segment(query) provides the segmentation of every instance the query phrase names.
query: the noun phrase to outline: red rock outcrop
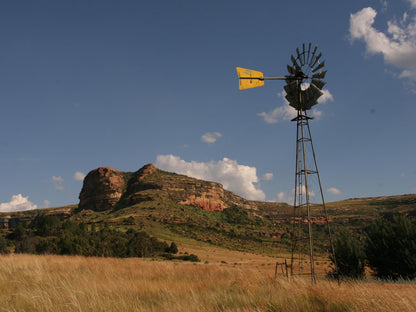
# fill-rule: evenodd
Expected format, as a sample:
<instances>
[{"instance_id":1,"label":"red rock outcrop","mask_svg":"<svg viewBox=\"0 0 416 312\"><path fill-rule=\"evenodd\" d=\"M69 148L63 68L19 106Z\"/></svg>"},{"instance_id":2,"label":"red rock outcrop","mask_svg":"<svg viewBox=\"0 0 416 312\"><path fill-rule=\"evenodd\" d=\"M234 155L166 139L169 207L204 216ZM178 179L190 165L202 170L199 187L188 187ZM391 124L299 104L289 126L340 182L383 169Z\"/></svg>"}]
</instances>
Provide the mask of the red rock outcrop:
<instances>
[{"instance_id":1,"label":"red rock outcrop","mask_svg":"<svg viewBox=\"0 0 416 312\"><path fill-rule=\"evenodd\" d=\"M209 211L222 211L227 208L228 208L228 206L220 196L219 194L212 191L208 191L210 192L203 192L200 196L194 195L193 194L188 196L189 197L182 201L180 201L180 204L188 205L192 205L203 209Z\"/></svg>"},{"instance_id":2,"label":"red rock outcrop","mask_svg":"<svg viewBox=\"0 0 416 312\"><path fill-rule=\"evenodd\" d=\"M171 201L184 205L191 205L209 211L221 211L235 205L241 207L252 209L257 209L256 203L248 201L233 193L223 189L222 185L218 183L200 180L177 174L166 172L158 169L152 164L148 164L136 172L132 173L122 172L111 168L105 167L99 168L92 171L86 176L80 196L79 210L85 210L102 211L115 208L116 204L119 208L131 206L146 201L158 201L161 199Z\"/></svg>"},{"instance_id":3,"label":"red rock outcrop","mask_svg":"<svg viewBox=\"0 0 416 312\"><path fill-rule=\"evenodd\" d=\"M125 173L108 167L100 167L88 173L84 180L83 187L79 196L80 201L79 206L79 210L88 209L98 211L104 211L113 208L120 199L126 189Z\"/></svg>"}]
</instances>

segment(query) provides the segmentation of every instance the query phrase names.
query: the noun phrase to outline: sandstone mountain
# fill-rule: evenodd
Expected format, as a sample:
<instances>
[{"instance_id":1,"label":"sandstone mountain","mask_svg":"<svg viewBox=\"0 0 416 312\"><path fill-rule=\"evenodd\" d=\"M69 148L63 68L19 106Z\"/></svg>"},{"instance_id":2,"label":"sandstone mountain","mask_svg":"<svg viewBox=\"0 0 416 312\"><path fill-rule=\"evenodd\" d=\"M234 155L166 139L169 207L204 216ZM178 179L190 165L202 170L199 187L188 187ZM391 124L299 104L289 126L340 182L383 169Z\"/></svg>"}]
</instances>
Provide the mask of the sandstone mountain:
<instances>
[{"instance_id":1,"label":"sandstone mountain","mask_svg":"<svg viewBox=\"0 0 416 312\"><path fill-rule=\"evenodd\" d=\"M218 183L200 180L158 169L151 163L134 172L124 172L107 167L101 167L91 171L85 178L79 197L79 204L62 207L4 213L0 213L0 235L6 235L14 230L19 223L28 224L40 216L49 215L79 223L91 231L108 227L116 230L125 231L129 229L146 232L159 239L178 242L194 242L195 246L202 242L237 250L258 252L274 254L290 248L291 225L290 220L293 208L289 204L270 202L249 201L225 189ZM332 228L349 227L359 232L379 215L398 214L416 216L416 194L395 196L355 199L327 203ZM317 232L317 243L325 228L317 211L312 211L314 227Z\"/></svg>"},{"instance_id":2,"label":"sandstone mountain","mask_svg":"<svg viewBox=\"0 0 416 312\"><path fill-rule=\"evenodd\" d=\"M196 179L185 176L167 172L158 169L152 164L148 164L136 172L123 172L107 167L101 167L91 171L84 179L83 187L80 194L79 210L85 210L102 211L110 209L118 209L134 205L144 201L151 201L161 197L172 201L178 204L194 206L209 211L222 211L232 206L236 206L256 210L258 209L258 203L253 201L249 201L229 191L225 190L221 184Z\"/></svg>"}]
</instances>

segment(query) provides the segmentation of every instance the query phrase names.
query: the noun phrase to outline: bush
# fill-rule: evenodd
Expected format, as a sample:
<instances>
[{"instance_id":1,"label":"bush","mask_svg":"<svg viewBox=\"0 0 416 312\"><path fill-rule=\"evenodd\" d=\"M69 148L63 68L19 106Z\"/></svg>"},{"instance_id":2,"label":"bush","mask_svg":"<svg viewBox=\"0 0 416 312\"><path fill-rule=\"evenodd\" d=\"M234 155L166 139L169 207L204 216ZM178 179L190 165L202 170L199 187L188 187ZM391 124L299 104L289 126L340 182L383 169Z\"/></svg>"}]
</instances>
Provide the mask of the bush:
<instances>
[{"instance_id":1,"label":"bush","mask_svg":"<svg viewBox=\"0 0 416 312\"><path fill-rule=\"evenodd\" d=\"M178 256L174 258L180 260L194 262L199 262L201 261L198 256L194 254L191 254L189 255Z\"/></svg>"},{"instance_id":2,"label":"bush","mask_svg":"<svg viewBox=\"0 0 416 312\"><path fill-rule=\"evenodd\" d=\"M57 216L45 215L40 215L42 216L38 216L31 224L31 227L35 229L37 235L42 236L46 236L57 235L61 229L61 225L62 223L58 217Z\"/></svg>"},{"instance_id":3,"label":"bush","mask_svg":"<svg viewBox=\"0 0 416 312\"><path fill-rule=\"evenodd\" d=\"M0 241L0 254L3 250L7 250L7 244L13 244L17 253L53 254L72 255L114 257L149 257L156 256L164 252L177 253L177 247L174 242L169 246L167 243L150 236L145 232L140 232L130 229L126 232L120 231L106 226L99 231L93 230L88 232L88 226L83 223L78 223L68 220L63 222L55 216L41 216L36 218L27 228L20 222L15 230L7 236L9 242L5 239Z\"/></svg>"},{"instance_id":4,"label":"bush","mask_svg":"<svg viewBox=\"0 0 416 312\"><path fill-rule=\"evenodd\" d=\"M240 207L234 206L224 209L222 214L224 217L226 222L230 223L231 224L249 224L250 220L246 209Z\"/></svg>"},{"instance_id":5,"label":"bush","mask_svg":"<svg viewBox=\"0 0 416 312\"><path fill-rule=\"evenodd\" d=\"M360 278L364 277L365 273L365 255L362 246L358 240L354 238L351 232L347 230L344 230L339 232L334 243L335 258L331 254L330 259L334 265L338 265L334 269L329 275L336 277L341 277Z\"/></svg>"},{"instance_id":6,"label":"bush","mask_svg":"<svg viewBox=\"0 0 416 312\"><path fill-rule=\"evenodd\" d=\"M166 249L166 252L174 254L178 253L178 249L176 244L173 242L172 242L169 248Z\"/></svg>"},{"instance_id":7,"label":"bush","mask_svg":"<svg viewBox=\"0 0 416 312\"><path fill-rule=\"evenodd\" d=\"M8 243L7 239L1 236L0 237L0 254L8 254L10 252L8 248Z\"/></svg>"},{"instance_id":8,"label":"bush","mask_svg":"<svg viewBox=\"0 0 416 312\"><path fill-rule=\"evenodd\" d=\"M376 276L383 279L400 279L398 278L411 279L416 278L416 222L411 220L403 215L393 217L391 221L385 218L377 219L367 230L367 240L365 248L367 260L369 265L374 271Z\"/></svg>"},{"instance_id":9,"label":"bush","mask_svg":"<svg viewBox=\"0 0 416 312\"><path fill-rule=\"evenodd\" d=\"M199 262L201 261L197 255L193 254L188 255L174 256L173 254L169 253L166 253L159 255L167 260L178 260L194 262Z\"/></svg>"}]
</instances>

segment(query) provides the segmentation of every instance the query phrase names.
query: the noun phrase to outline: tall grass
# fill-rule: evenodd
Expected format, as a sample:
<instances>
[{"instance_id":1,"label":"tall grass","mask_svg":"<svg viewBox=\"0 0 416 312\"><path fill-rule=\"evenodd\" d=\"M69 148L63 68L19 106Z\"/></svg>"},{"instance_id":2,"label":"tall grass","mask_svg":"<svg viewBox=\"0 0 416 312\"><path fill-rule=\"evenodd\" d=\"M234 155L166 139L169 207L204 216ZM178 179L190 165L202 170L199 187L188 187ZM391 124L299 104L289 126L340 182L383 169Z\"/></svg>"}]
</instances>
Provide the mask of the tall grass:
<instances>
[{"instance_id":1,"label":"tall grass","mask_svg":"<svg viewBox=\"0 0 416 312\"><path fill-rule=\"evenodd\" d=\"M61 256L8 255L0 257L0 311L238 311L416 311L416 285L410 284L371 283L359 282L342 283L339 287L336 282L322 280L313 286L308 278L299 278L288 281L282 277L274 281L274 270L270 268L257 268L252 266L236 265L169 262L134 259L92 258Z\"/></svg>"}]
</instances>

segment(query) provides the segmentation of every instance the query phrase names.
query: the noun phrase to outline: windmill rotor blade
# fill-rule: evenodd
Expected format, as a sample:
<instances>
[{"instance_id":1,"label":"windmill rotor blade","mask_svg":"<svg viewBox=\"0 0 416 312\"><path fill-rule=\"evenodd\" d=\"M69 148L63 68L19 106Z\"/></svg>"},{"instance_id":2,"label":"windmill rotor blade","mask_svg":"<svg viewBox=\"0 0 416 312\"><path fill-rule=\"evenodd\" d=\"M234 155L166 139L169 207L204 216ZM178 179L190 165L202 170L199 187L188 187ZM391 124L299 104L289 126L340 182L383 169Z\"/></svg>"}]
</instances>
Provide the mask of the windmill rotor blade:
<instances>
[{"instance_id":1,"label":"windmill rotor blade","mask_svg":"<svg viewBox=\"0 0 416 312\"><path fill-rule=\"evenodd\" d=\"M306 58L305 43L303 43L302 46L302 51L303 49L302 56L302 62L303 64L301 65L305 65L306 64L306 60L305 56Z\"/></svg>"},{"instance_id":2,"label":"windmill rotor blade","mask_svg":"<svg viewBox=\"0 0 416 312\"><path fill-rule=\"evenodd\" d=\"M290 92L286 94L285 98L291 103L297 102L298 100L298 94L296 90L294 91L296 92L294 92L290 90L292 89L284 87L286 88L284 88L286 92Z\"/></svg>"},{"instance_id":3,"label":"windmill rotor blade","mask_svg":"<svg viewBox=\"0 0 416 312\"><path fill-rule=\"evenodd\" d=\"M322 90L323 87L325 86L326 82L321 80L312 79L311 84L315 85L318 88Z\"/></svg>"},{"instance_id":4,"label":"windmill rotor blade","mask_svg":"<svg viewBox=\"0 0 416 312\"><path fill-rule=\"evenodd\" d=\"M303 63L302 56L298 48L296 48L297 56L297 58L300 62L302 67L304 64Z\"/></svg>"},{"instance_id":5,"label":"windmill rotor blade","mask_svg":"<svg viewBox=\"0 0 416 312\"><path fill-rule=\"evenodd\" d=\"M284 90L286 91L286 95L285 97L292 106L295 107L298 105L298 83L292 80L286 80L288 85L284 86Z\"/></svg>"},{"instance_id":6,"label":"windmill rotor blade","mask_svg":"<svg viewBox=\"0 0 416 312\"><path fill-rule=\"evenodd\" d=\"M288 94L297 93L298 89L298 85L296 81L287 79L287 81L286 79L287 84L284 88L287 93Z\"/></svg>"},{"instance_id":7,"label":"windmill rotor blade","mask_svg":"<svg viewBox=\"0 0 416 312\"><path fill-rule=\"evenodd\" d=\"M302 107L305 111L309 109L314 105L318 104L317 100L323 93L322 91L315 86L311 84L306 90L302 90L301 92L302 102Z\"/></svg>"},{"instance_id":8,"label":"windmill rotor blade","mask_svg":"<svg viewBox=\"0 0 416 312\"><path fill-rule=\"evenodd\" d=\"M294 75L296 74L296 70L292 67L288 65L287 64L287 69L289 73L289 74Z\"/></svg>"},{"instance_id":9,"label":"windmill rotor blade","mask_svg":"<svg viewBox=\"0 0 416 312\"><path fill-rule=\"evenodd\" d=\"M302 110L307 110L311 108L315 103L316 101L308 90L304 90L306 91L301 91L301 106Z\"/></svg>"},{"instance_id":10,"label":"windmill rotor blade","mask_svg":"<svg viewBox=\"0 0 416 312\"><path fill-rule=\"evenodd\" d=\"M313 84L310 84L309 88L307 89L310 93L310 96L314 98L316 98L316 100L321 96L323 95L323 92L317 87Z\"/></svg>"},{"instance_id":11,"label":"windmill rotor blade","mask_svg":"<svg viewBox=\"0 0 416 312\"><path fill-rule=\"evenodd\" d=\"M322 55L322 53L318 53L320 54L316 56L315 60L311 66L312 67L314 67L319 60Z\"/></svg>"},{"instance_id":12,"label":"windmill rotor blade","mask_svg":"<svg viewBox=\"0 0 416 312\"><path fill-rule=\"evenodd\" d=\"M319 64L316 68L312 70L313 73L317 71L325 66L325 61L323 61L323 62Z\"/></svg>"},{"instance_id":13,"label":"windmill rotor blade","mask_svg":"<svg viewBox=\"0 0 416 312\"><path fill-rule=\"evenodd\" d=\"M289 105L296 109L299 109L300 107L297 97L295 98L290 98L286 95L285 99L286 97L286 99L289 103Z\"/></svg>"},{"instance_id":14,"label":"windmill rotor blade","mask_svg":"<svg viewBox=\"0 0 416 312\"><path fill-rule=\"evenodd\" d=\"M288 101L290 103L295 103L293 104L297 103L298 99L298 95L297 92L290 92L292 93L287 93L285 97Z\"/></svg>"},{"instance_id":15,"label":"windmill rotor blade","mask_svg":"<svg viewBox=\"0 0 416 312\"><path fill-rule=\"evenodd\" d=\"M314 60L315 54L317 50L317 46L316 45L313 51L310 59L309 66L311 66L311 65Z\"/></svg>"},{"instance_id":16,"label":"windmill rotor blade","mask_svg":"<svg viewBox=\"0 0 416 312\"><path fill-rule=\"evenodd\" d=\"M327 72L328 71L322 71L318 73L312 75L312 79L321 79L325 78L325 76Z\"/></svg>"},{"instance_id":17,"label":"windmill rotor blade","mask_svg":"<svg viewBox=\"0 0 416 312\"><path fill-rule=\"evenodd\" d=\"M292 54L291 56L291 60L293 64L296 68L296 70L300 70L301 68L298 64L296 60Z\"/></svg>"},{"instance_id":18,"label":"windmill rotor blade","mask_svg":"<svg viewBox=\"0 0 416 312\"><path fill-rule=\"evenodd\" d=\"M297 103L293 103L291 102L288 104L296 110L300 110L300 106L299 103L295 102Z\"/></svg>"}]
</instances>

